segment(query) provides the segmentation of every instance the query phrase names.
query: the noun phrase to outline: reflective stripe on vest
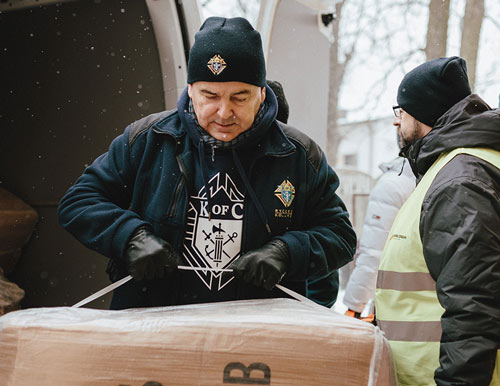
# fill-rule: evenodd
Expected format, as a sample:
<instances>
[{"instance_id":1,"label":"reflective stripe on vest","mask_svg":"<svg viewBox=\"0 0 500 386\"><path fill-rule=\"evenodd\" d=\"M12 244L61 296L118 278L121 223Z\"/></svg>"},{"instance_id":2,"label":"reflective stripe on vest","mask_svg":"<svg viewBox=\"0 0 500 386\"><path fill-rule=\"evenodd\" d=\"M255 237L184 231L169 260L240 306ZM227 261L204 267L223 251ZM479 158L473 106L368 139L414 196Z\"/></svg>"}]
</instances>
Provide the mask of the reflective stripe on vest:
<instances>
[{"instance_id":1,"label":"reflective stripe on vest","mask_svg":"<svg viewBox=\"0 0 500 386\"><path fill-rule=\"evenodd\" d=\"M423 247L420 239L419 226L422 202L437 173L452 159L458 154L465 153L478 157L500 168L500 152L481 148L459 148L440 156L429 169L401 209L395 219L383 252L378 275L375 302L376 315L378 324L385 334L391 345L399 384L416 386L435 385L434 372L439 365L439 343L441 336L441 317L444 311L438 301L434 281L430 275L423 254ZM497 358L497 363L491 385L500 385L498 366L500 356Z\"/></svg>"},{"instance_id":2,"label":"reflective stripe on vest","mask_svg":"<svg viewBox=\"0 0 500 386\"><path fill-rule=\"evenodd\" d=\"M377 278L377 288L386 289L391 289L401 291L419 291L428 290L435 291L435 282L428 272L403 272L385 271L381 271Z\"/></svg>"}]
</instances>

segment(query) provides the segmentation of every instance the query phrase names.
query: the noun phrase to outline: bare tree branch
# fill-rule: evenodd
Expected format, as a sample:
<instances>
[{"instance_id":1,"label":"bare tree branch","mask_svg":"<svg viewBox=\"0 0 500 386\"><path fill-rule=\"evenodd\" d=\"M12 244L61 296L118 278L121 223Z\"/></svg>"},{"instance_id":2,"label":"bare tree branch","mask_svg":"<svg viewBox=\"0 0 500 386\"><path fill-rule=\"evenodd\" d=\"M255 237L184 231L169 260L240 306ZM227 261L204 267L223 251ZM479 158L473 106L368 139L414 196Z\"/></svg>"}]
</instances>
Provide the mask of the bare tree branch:
<instances>
[{"instance_id":1,"label":"bare tree branch","mask_svg":"<svg viewBox=\"0 0 500 386\"><path fill-rule=\"evenodd\" d=\"M496 19L490 16L485 16L485 20L487 20L493 24L496 28L500 30L500 24L499 20Z\"/></svg>"},{"instance_id":2,"label":"bare tree branch","mask_svg":"<svg viewBox=\"0 0 500 386\"><path fill-rule=\"evenodd\" d=\"M205 0L203 1L202 1L200 5L202 8L205 7L210 4L212 0Z\"/></svg>"},{"instance_id":3,"label":"bare tree branch","mask_svg":"<svg viewBox=\"0 0 500 386\"><path fill-rule=\"evenodd\" d=\"M238 0L238 4L244 14L248 13L247 12L247 6L245 5L245 1L243 0Z\"/></svg>"}]
</instances>

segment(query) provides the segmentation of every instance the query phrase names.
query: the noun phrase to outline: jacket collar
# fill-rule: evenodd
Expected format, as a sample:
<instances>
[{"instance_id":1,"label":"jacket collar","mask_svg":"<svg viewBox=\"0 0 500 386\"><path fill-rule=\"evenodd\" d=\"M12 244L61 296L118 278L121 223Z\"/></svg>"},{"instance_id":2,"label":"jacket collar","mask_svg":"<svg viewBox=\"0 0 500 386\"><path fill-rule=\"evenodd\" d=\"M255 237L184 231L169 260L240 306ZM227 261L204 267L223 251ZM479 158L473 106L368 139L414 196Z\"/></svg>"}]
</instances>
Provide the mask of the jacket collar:
<instances>
[{"instance_id":1,"label":"jacket collar","mask_svg":"<svg viewBox=\"0 0 500 386\"><path fill-rule=\"evenodd\" d=\"M284 156L288 155L292 153L296 150L296 147L284 133L279 124L278 121L275 120L271 125L268 136L265 137L257 146L256 152L264 156Z\"/></svg>"},{"instance_id":2,"label":"jacket collar","mask_svg":"<svg viewBox=\"0 0 500 386\"><path fill-rule=\"evenodd\" d=\"M169 114L153 125L153 130L158 133L163 134L168 134L172 136L178 140L185 136L186 134L182 126L177 109L169 111Z\"/></svg>"}]
</instances>

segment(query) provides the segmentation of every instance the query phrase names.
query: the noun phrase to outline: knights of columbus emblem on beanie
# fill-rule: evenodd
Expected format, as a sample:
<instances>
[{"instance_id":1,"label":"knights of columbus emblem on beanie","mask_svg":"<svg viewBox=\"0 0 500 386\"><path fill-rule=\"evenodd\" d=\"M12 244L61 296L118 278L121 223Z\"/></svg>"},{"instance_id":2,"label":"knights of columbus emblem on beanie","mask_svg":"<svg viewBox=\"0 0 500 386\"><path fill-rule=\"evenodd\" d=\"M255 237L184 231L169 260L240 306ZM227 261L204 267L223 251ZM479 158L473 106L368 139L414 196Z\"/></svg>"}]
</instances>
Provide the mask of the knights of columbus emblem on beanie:
<instances>
[{"instance_id":1,"label":"knights of columbus emblem on beanie","mask_svg":"<svg viewBox=\"0 0 500 386\"><path fill-rule=\"evenodd\" d=\"M214 75L219 75L227 66L227 65L223 58L218 54L216 54L211 58L207 64L208 68L211 70Z\"/></svg>"}]
</instances>

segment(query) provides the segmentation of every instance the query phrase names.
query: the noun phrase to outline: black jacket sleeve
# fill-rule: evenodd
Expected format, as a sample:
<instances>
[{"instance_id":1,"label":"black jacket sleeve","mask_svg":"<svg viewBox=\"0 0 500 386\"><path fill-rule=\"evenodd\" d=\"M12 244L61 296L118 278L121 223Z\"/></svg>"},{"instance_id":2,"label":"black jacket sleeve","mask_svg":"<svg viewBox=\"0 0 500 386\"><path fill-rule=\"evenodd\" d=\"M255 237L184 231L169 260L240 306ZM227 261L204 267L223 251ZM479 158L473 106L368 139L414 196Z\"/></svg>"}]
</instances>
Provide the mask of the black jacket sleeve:
<instances>
[{"instance_id":1,"label":"black jacket sleeve","mask_svg":"<svg viewBox=\"0 0 500 386\"><path fill-rule=\"evenodd\" d=\"M123 134L114 139L107 152L100 156L83 172L74 185L70 187L60 201L58 208L59 223L82 243L89 248L111 258L122 258L128 241L135 230L141 226L148 225L138 214L128 210L132 195L132 190L134 185L135 169L131 160L129 143L128 139L130 127L128 127Z\"/></svg>"},{"instance_id":2,"label":"black jacket sleeve","mask_svg":"<svg viewBox=\"0 0 500 386\"><path fill-rule=\"evenodd\" d=\"M435 377L437 385L489 385L491 379L500 342L500 179L497 169L471 156L460 156L441 170L432 185L423 203L420 224L420 230L426 263L432 276L436 281L437 296L445 311L442 317L442 333L440 349L440 367L436 370Z\"/></svg>"}]
</instances>

